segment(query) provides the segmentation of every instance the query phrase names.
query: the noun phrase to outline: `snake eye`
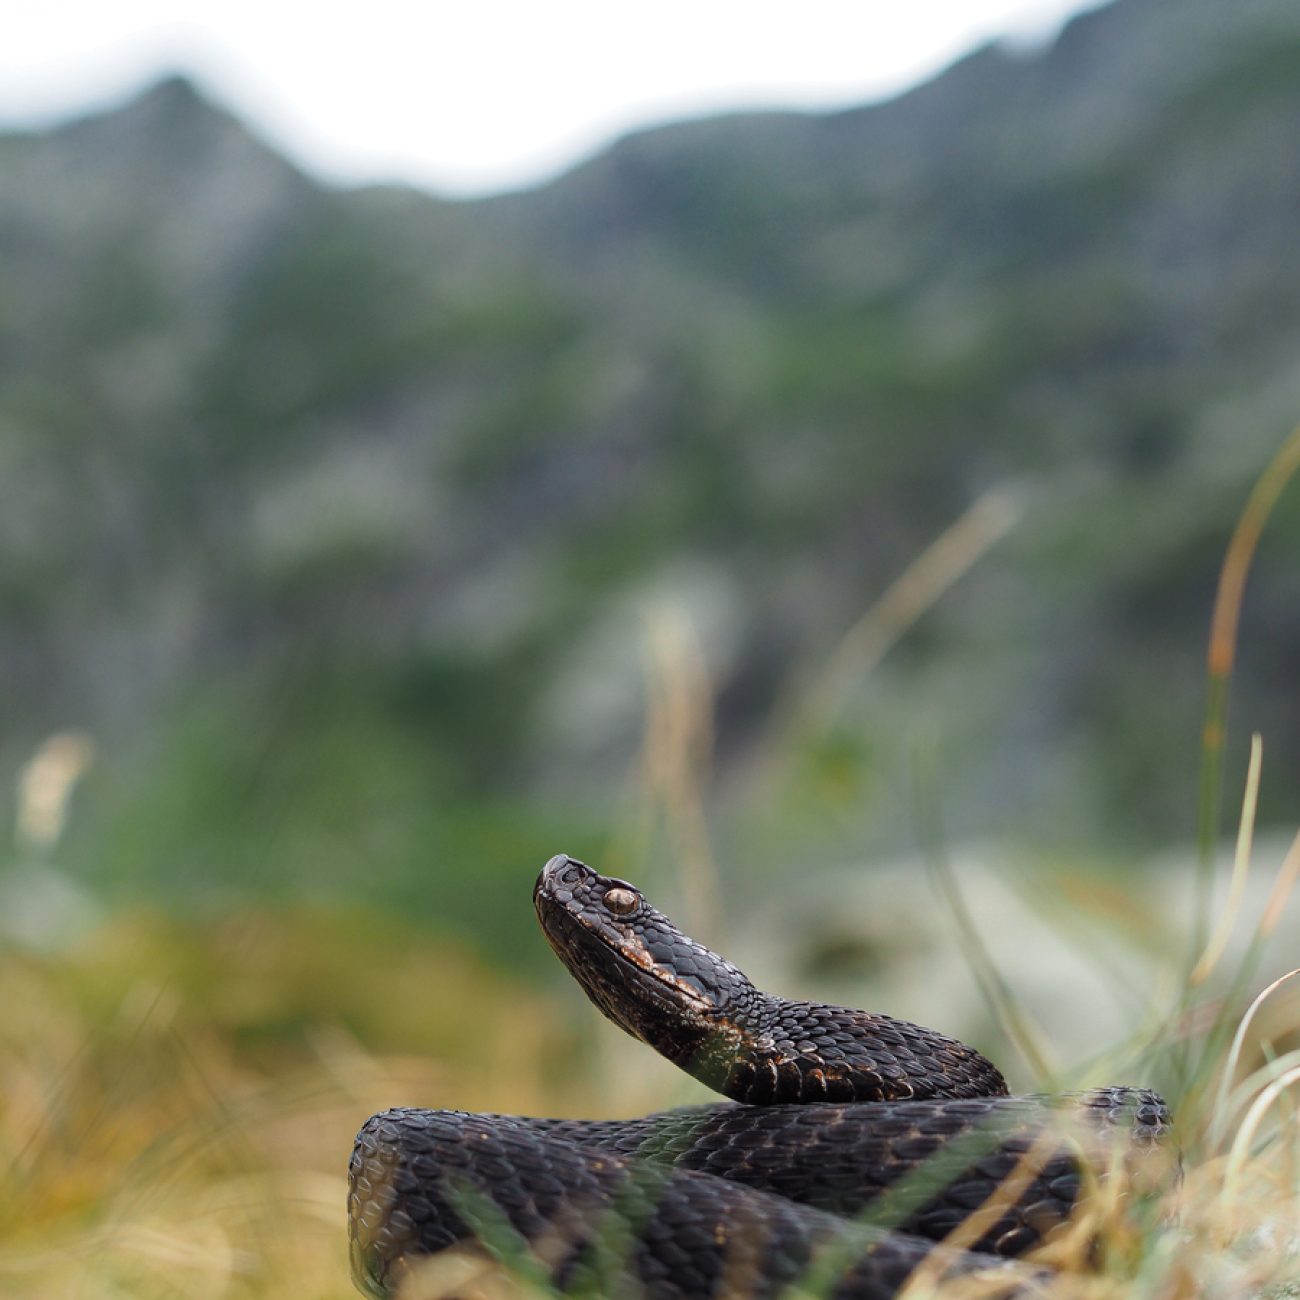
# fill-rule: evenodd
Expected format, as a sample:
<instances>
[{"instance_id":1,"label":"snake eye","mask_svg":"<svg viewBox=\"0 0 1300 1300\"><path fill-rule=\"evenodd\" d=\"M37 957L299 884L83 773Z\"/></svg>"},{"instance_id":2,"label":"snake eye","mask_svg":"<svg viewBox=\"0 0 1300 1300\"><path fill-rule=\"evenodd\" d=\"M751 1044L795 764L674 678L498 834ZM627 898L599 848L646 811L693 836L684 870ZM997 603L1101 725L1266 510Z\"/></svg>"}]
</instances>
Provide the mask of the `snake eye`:
<instances>
[{"instance_id":1,"label":"snake eye","mask_svg":"<svg viewBox=\"0 0 1300 1300\"><path fill-rule=\"evenodd\" d=\"M617 916L626 916L635 911L639 903L639 898L632 890L619 887L612 887L603 894L603 901L608 910Z\"/></svg>"}]
</instances>

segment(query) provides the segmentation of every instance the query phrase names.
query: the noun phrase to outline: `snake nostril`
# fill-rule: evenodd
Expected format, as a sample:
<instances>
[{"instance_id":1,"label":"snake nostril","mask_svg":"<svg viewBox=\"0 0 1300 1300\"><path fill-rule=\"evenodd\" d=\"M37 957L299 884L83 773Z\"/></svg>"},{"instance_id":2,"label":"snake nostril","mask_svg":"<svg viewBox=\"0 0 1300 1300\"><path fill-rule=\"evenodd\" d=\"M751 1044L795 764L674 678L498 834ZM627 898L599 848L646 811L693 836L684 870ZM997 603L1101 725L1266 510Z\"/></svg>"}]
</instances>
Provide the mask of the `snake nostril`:
<instances>
[{"instance_id":1,"label":"snake nostril","mask_svg":"<svg viewBox=\"0 0 1300 1300\"><path fill-rule=\"evenodd\" d=\"M539 887L544 880L552 885L574 885L582 879L585 869L582 863L566 854L561 853L554 856L547 862L539 878Z\"/></svg>"}]
</instances>

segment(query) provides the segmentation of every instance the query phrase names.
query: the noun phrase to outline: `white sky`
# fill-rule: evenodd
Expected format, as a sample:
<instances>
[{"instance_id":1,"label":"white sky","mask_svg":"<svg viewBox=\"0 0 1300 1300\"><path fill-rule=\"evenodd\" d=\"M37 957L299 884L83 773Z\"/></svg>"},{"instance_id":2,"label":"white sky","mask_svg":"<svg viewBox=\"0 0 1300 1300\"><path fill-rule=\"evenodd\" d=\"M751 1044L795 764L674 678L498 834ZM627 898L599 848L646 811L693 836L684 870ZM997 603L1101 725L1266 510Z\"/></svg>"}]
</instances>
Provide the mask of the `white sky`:
<instances>
[{"instance_id":1,"label":"white sky","mask_svg":"<svg viewBox=\"0 0 1300 1300\"><path fill-rule=\"evenodd\" d=\"M1051 35L1066 15L1085 6L1086 0L686 0L373 0L330 8L321 3L232 0L20 0L7 8L0 45L0 123L15 126L47 122L112 103L168 71L188 71L270 140L313 171L339 181L401 179L450 194L476 194L528 184L560 170L632 127L736 107L830 107L878 98L920 80L983 40L1003 35L1028 42Z\"/></svg>"}]
</instances>

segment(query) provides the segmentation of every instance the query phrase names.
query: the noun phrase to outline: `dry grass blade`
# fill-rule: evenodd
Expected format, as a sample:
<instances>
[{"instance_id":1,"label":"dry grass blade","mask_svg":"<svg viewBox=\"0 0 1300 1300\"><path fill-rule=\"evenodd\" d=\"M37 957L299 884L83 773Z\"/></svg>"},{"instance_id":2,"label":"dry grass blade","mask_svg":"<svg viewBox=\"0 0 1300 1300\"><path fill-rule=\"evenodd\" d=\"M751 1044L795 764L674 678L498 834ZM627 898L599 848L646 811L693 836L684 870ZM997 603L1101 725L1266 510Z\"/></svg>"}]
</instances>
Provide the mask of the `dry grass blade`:
<instances>
[{"instance_id":1,"label":"dry grass blade","mask_svg":"<svg viewBox=\"0 0 1300 1300\"><path fill-rule=\"evenodd\" d=\"M1210 939L1205 950L1188 977L1193 986L1203 983L1216 967L1225 950L1237 920L1249 870L1262 761L1262 738L1256 733L1252 738L1249 766L1236 845L1233 870L1228 899L1219 925Z\"/></svg>"},{"instance_id":2,"label":"dry grass blade","mask_svg":"<svg viewBox=\"0 0 1300 1300\"><path fill-rule=\"evenodd\" d=\"M1211 674L1222 677L1231 674L1236 650L1238 623L1246 579L1263 529L1278 499L1290 480L1300 469L1300 426L1289 436L1255 485L1239 520L1222 568L1212 621L1208 666Z\"/></svg>"},{"instance_id":3,"label":"dry grass blade","mask_svg":"<svg viewBox=\"0 0 1300 1300\"><path fill-rule=\"evenodd\" d=\"M63 834L70 798L76 785L94 761L95 747L90 737L80 732L61 732L48 737L20 772L18 784L18 809L14 837L19 848L39 854L51 850Z\"/></svg>"},{"instance_id":4,"label":"dry grass blade","mask_svg":"<svg viewBox=\"0 0 1300 1300\"><path fill-rule=\"evenodd\" d=\"M988 1197L945 1238L942 1245L954 1251L968 1250L1013 1207L1021 1200L1032 1182L1059 1148L1059 1135L1048 1130L1035 1137L1026 1150L1020 1155L1012 1169L995 1187ZM933 1283L944 1267L943 1255L937 1255L922 1264L913 1279L920 1287Z\"/></svg>"},{"instance_id":5,"label":"dry grass blade","mask_svg":"<svg viewBox=\"0 0 1300 1300\"><path fill-rule=\"evenodd\" d=\"M1019 523L1025 509L1019 493L1005 485L987 492L927 547L881 595L844 636L824 668L789 711L795 720L814 726L825 726L854 682L867 675L899 639L948 590Z\"/></svg>"},{"instance_id":6,"label":"dry grass blade","mask_svg":"<svg viewBox=\"0 0 1300 1300\"><path fill-rule=\"evenodd\" d=\"M1258 1131L1265 1115L1286 1089L1300 1081L1300 1067L1295 1067L1282 1074L1261 1091L1245 1116L1229 1151L1224 1173L1221 1206L1224 1227L1229 1236L1237 1234L1236 1215L1244 1166L1251 1155Z\"/></svg>"},{"instance_id":7,"label":"dry grass blade","mask_svg":"<svg viewBox=\"0 0 1300 1300\"><path fill-rule=\"evenodd\" d=\"M1048 1059L1041 1034L1011 992L988 951L969 912L946 857L930 857L930 868L940 893L957 925L962 946L986 999L993 1009L999 1024L1024 1059L1039 1086L1049 1087L1056 1073Z\"/></svg>"},{"instance_id":8,"label":"dry grass blade","mask_svg":"<svg viewBox=\"0 0 1300 1300\"><path fill-rule=\"evenodd\" d=\"M932 782L928 779L917 756L915 811L918 837L932 882L956 924L960 945L987 1002L1001 1028L1020 1053L1041 1087L1049 1087L1056 1073L1049 1062L1041 1035L1008 987L981 936L962 895L946 853Z\"/></svg>"},{"instance_id":9,"label":"dry grass blade","mask_svg":"<svg viewBox=\"0 0 1300 1300\"><path fill-rule=\"evenodd\" d=\"M1300 968L1294 968L1276 979L1257 994L1242 1017L1235 1033L1223 1067L1218 1098L1214 1114L1215 1123L1225 1122L1231 1111L1228 1095L1238 1066L1249 1026L1261 1006L1279 987L1300 973ZM1221 1126L1217 1131L1221 1134Z\"/></svg>"},{"instance_id":10,"label":"dry grass blade","mask_svg":"<svg viewBox=\"0 0 1300 1300\"><path fill-rule=\"evenodd\" d=\"M1223 1132L1227 1129L1228 1123L1238 1112L1248 1109L1264 1088L1288 1071L1300 1065L1300 1049L1294 1049L1268 1059L1230 1089L1226 1099L1222 1125L1218 1131L1219 1146L1207 1147L1210 1151L1218 1153L1222 1145Z\"/></svg>"},{"instance_id":11,"label":"dry grass blade","mask_svg":"<svg viewBox=\"0 0 1300 1300\"><path fill-rule=\"evenodd\" d=\"M659 831L666 837L668 855L676 866L690 927L716 936L721 911L716 866L713 858L706 807L713 739L712 683L689 620L681 609L665 604L651 610L646 620L647 700L644 734L635 789L638 810L633 838L638 860L652 858ZM609 857L616 862L623 855L616 847Z\"/></svg>"},{"instance_id":12,"label":"dry grass blade","mask_svg":"<svg viewBox=\"0 0 1300 1300\"><path fill-rule=\"evenodd\" d=\"M1300 832L1293 839L1276 878L1258 927L1260 938L1266 938L1274 932L1300 872Z\"/></svg>"},{"instance_id":13,"label":"dry grass blade","mask_svg":"<svg viewBox=\"0 0 1300 1300\"><path fill-rule=\"evenodd\" d=\"M1262 532L1283 490L1300 469L1300 426L1292 432L1254 486L1236 526L1224 558L1213 611L1207 658L1207 699L1202 738L1202 762L1199 804L1199 860L1197 898L1190 951L1192 963L1203 949L1208 928L1214 849L1218 831L1219 789L1223 749L1226 736L1227 691L1235 661L1240 615L1246 581Z\"/></svg>"}]
</instances>

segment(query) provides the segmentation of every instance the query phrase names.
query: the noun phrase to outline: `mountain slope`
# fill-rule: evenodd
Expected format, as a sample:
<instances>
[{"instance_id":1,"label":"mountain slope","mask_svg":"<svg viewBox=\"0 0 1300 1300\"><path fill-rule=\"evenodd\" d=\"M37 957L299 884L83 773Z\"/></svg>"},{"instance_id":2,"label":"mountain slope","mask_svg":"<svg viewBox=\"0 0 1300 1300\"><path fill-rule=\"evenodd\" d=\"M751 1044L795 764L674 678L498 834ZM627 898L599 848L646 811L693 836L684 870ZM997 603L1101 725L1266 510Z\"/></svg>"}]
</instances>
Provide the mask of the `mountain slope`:
<instances>
[{"instance_id":1,"label":"mountain slope","mask_svg":"<svg viewBox=\"0 0 1300 1300\"><path fill-rule=\"evenodd\" d=\"M1031 57L986 48L898 101L827 116L760 114L673 126L631 137L549 187L458 205L399 190L328 191L296 172L183 82L166 82L117 112L38 135L0 137L0 602L0 657L17 721L4 741L10 765L53 727L87 726L114 755L83 823L138 878L257 878L276 832L275 872L328 886L364 860L388 881L413 880L431 845L505 862L520 843L492 838L524 806L600 824L639 741L646 613L674 600L694 623L715 689L720 767L736 810L750 810L748 773L775 715L888 583L984 491L1011 491L1025 512L1016 529L817 730L795 737L818 798L837 800L845 839L888 848L911 834L898 784L919 739L946 756L945 800L957 831L1009 826L1064 838L1179 834L1190 828L1202 646L1218 556L1250 482L1300 409L1300 268L1292 252L1300 192L1300 12L1288 4L1123 1L1070 23L1052 48ZM1236 721L1267 730L1266 810L1292 819L1300 730L1296 667L1300 511L1290 504L1267 542L1251 590Z\"/></svg>"}]
</instances>

